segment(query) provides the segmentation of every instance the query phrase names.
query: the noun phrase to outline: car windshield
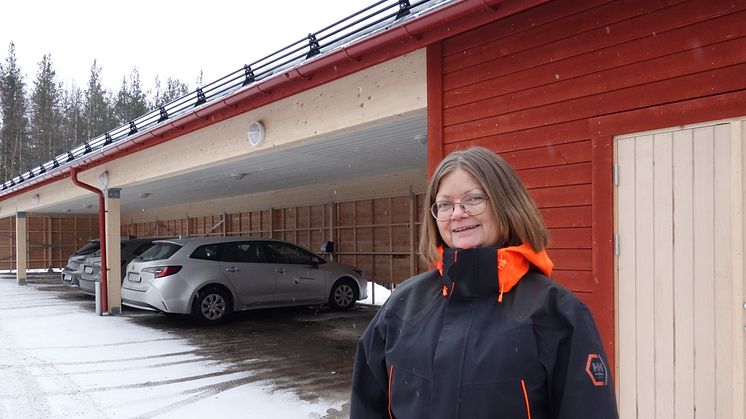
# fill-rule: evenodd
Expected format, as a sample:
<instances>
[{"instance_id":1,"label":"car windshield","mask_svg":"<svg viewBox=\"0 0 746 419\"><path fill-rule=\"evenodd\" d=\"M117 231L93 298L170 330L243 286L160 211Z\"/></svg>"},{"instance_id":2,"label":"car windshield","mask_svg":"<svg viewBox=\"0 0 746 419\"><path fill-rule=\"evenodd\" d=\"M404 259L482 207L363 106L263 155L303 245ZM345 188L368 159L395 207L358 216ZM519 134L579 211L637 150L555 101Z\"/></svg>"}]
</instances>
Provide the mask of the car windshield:
<instances>
[{"instance_id":1,"label":"car windshield","mask_svg":"<svg viewBox=\"0 0 746 419\"><path fill-rule=\"evenodd\" d=\"M144 253L137 257L138 260L145 261L149 261L167 259L172 256L175 252L179 250L182 246L177 244L171 243L156 243L155 245L144 252Z\"/></svg>"},{"instance_id":2,"label":"car windshield","mask_svg":"<svg viewBox=\"0 0 746 419\"><path fill-rule=\"evenodd\" d=\"M79 249L75 252L75 255L85 255L93 253L98 250L99 250L100 246L100 245L99 241L91 241Z\"/></svg>"}]
</instances>

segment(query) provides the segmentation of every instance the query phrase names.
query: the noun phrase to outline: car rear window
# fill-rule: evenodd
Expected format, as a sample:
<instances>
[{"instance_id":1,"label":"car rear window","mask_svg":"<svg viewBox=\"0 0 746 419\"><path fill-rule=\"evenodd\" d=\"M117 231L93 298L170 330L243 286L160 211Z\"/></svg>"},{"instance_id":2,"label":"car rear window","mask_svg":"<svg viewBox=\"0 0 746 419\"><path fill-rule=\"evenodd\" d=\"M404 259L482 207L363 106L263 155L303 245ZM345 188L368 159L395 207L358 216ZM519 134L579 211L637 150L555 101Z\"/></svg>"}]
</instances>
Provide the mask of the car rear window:
<instances>
[{"instance_id":1,"label":"car rear window","mask_svg":"<svg viewBox=\"0 0 746 419\"><path fill-rule=\"evenodd\" d=\"M100 249L100 242L98 241L91 241L86 244L75 252L75 255L85 255L93 253Z\"/></svg>"},{"instance_id":2,"label":"car rear window","mask_svg":"<svg viewBox=\"0 0 746 419\"><path fill-rule=\"evenodd\" d=\"M183 246L172 243L157 243L140 255L137 259L141 261L148 261L168 259Z\"/></svg>"},{"instance_id":3,"label":"car rear window","mask_svg":"<svg viewBox=\"0 0 746 419\"><path fill-rule=\"evenodd\" d=\"M135 256L138 256L155 245L152 243L145 243L143 244L142 244L131 253Z\"/></svg>"}]
</instances>

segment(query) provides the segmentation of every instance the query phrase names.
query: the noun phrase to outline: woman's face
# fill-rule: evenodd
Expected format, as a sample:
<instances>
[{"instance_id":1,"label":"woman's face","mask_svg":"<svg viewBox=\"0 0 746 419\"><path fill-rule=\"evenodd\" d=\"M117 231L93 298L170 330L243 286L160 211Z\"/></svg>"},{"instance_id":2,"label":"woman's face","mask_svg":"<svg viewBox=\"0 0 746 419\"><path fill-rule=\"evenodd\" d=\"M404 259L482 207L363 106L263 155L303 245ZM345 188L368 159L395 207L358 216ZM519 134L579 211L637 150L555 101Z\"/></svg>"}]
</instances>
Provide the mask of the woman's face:
<instances>
[{"instance_id":1,"label":"woman's face","mask_svg":"<svg viewBox=\"0 0 746 419\"><path fill-rule=\"evenodd\" d=\"M452 216L446 221L435 220L442 239L448 247L466 249L480 247L497 247L499 242L499 233L497 227L497 220L490 203L486 202L485 211L478 215L471 215L463 211L461 206L455 204ZM435 201L448 201L454 203L460 203L464 197L477 194L486 197L486 193L473 176L466 171L459 168L447 174L441 179Z\"/></svg>"}]
</instances>

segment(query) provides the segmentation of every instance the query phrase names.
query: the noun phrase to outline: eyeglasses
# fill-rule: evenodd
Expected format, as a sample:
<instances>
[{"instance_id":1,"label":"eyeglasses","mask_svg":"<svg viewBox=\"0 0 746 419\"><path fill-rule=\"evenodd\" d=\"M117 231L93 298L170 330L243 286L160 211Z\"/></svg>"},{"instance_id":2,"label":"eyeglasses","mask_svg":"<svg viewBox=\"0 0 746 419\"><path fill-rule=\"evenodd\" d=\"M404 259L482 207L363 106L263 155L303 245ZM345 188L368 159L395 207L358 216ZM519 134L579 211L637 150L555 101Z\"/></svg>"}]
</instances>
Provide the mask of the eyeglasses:
<instances>
[{"instance_id":1,"label":"eyeglasses","mask_svg":"<svg viewBox=\"0 0 746 419\"><path fill-rule=\"evenodd\" d=\"M486 201L488 197L476 194L474 195L469 195L462 198L461 202L437 201L431 206L430 210L433 217L439 221L448 221L452 215L457 205L467 214L474 216L482 214L486 208Z\"/></svg>"}]
</instances>

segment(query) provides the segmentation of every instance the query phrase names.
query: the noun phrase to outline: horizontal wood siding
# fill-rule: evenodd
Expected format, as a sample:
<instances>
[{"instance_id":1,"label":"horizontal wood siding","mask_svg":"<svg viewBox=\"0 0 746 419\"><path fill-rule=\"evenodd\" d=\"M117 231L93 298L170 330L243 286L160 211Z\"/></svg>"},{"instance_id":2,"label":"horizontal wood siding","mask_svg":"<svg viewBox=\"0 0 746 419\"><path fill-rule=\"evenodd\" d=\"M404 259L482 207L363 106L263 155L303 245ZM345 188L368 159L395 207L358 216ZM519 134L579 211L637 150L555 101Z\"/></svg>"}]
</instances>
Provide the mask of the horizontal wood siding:
<instances>
[{"instance_id":1,"label":"horizontal wood siding","mask_svg":"<svg viewBox=\"0 0 746 419\"><path fill-rule=\"evenodd\" d=\"M614 135L737 116L746 114L746 5L746 1L664 0L556 0L452 37L430 48L428 59L429 85L442 87L439 93L429 89L430 119L442 122L429 155L438 156L473 145L485 146L500 154L514 167L536 201L553 235L549 251L557 266L554 276L588 303L597 320L613 362L614 308L612 141Z\"/></svg>"}]
</instances>

